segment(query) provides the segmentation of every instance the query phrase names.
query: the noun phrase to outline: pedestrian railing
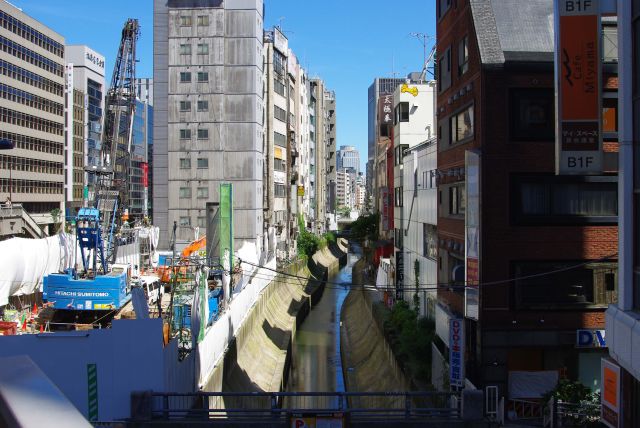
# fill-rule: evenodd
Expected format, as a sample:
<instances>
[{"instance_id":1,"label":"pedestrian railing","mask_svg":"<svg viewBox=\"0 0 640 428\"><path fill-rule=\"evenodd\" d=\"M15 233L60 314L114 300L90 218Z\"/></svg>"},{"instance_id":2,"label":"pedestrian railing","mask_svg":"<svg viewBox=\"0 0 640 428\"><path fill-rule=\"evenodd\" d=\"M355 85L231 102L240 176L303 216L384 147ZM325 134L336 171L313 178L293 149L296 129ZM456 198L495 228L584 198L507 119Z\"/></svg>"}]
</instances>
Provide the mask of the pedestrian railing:
<instances>
[{"instance_id":1,"label":"pedestrian railing","mask_svg":"<svg viewBox=\"0 0 640 428\"><path fill-rule=\"evenodd\" d=\"M329 415L340 414L352 421L381 420L395 421L427 418L460 419L459 398L459 393L431 392L257 392L253 393L205 392L188 394L148 392L148 406L137 406L139 410L133 417L138 420L223 419L262 420L267 419L286 420L293 415L304 414ZM356 407L349 407L348 403L352 403Z\"/></svg>"}]
</instances>

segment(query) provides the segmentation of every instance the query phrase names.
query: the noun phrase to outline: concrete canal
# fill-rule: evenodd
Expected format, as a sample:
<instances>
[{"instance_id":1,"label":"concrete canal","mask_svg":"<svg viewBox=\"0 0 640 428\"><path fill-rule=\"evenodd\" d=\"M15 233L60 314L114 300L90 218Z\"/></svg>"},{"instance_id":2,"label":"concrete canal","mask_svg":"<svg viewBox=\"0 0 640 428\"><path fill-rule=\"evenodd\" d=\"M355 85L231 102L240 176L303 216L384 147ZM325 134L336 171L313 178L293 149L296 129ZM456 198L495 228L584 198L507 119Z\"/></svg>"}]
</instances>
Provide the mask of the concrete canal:
<instances>
[{"instance_id":1,"label":"concrete canal","mask_svg":"<svg viewBox=\"0 0 640 428\"><path fill-rule=\"evenodd\" d=\"M311 391L326 392L344 392L345 388L340 353L340 314L343 303L350 290L352 279L352 267L361 256L359 247L353 252L349 251L347 262L337 273L329 277L322 298L309 314L297 331L292 345L291 366L288 382L287 390L291 392L307 392Z\"/></svg>"}]
</instances>

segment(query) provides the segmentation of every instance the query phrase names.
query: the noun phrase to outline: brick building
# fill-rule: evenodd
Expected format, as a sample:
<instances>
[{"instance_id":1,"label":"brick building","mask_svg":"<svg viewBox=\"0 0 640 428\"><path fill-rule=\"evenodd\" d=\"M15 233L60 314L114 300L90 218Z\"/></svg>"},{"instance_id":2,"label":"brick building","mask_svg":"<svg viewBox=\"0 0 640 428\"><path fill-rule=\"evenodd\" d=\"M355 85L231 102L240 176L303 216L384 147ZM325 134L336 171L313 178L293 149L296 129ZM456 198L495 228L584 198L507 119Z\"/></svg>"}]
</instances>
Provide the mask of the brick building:
<instances>
[{"instance_id":1,"label":"brick building","mask_svg":"<svg viewBox=\"0 0 640 428\"><path fill-rule=\"evenodd\" d=\"M582 381L587 387L600 388L600 358L606 354L601 341L607 304L616 302L617 250L617 180L616 69L611 47L605 40L604 95L605 118L613 119L603 127L605 139L604 173L594 176L560 176L555 174L555 127L553 2L549 0L512 1L506 0L437 0L438 161L439 192L438 241L438 283L451 285L439 290L436 317L438 338L434 351L442 361L448 354L448 320L464 318L466 379L476 386L499 385L501 394L511 399L532 398L547 385L554 385L559 376ZM603 32L613 44L616 21L603 23Z\"/></svg>"}]
</instances>

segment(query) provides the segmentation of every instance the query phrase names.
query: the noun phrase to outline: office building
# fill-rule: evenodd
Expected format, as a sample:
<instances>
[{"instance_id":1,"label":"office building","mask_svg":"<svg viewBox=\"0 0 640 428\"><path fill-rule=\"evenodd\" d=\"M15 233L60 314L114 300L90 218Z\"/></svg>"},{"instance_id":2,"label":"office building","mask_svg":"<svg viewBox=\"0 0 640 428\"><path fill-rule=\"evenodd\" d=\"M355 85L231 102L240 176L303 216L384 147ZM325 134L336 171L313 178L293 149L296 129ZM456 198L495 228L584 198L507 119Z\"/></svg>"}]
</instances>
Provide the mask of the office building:
<instances>
[{"instance_id":1,"label":"office building","mask_svg":"<svg viewBox=\"0 0 640 428\"><path fill-rule=\"evenodd\" d=\"M5 1L0 1L0 26L3 30L0 36L0 73L2 77L0 85L0 139L10 141L15 147L0 156L0 200L10 198L13 203L20 203L35 218L38 223L53 232L51 225L61 220L59 214L64 212L65 158L65 53L64 38Z\"/></svg>"},{"instance_id":2,"label":"office building","mask_svg":"<svg viewBox=\"0 0 640 428\"><path fill-rule=\"evenodd\" d=\"M193 240L193 229L206 220L206 202L219 202L219 186L223 183L233 184L233 220L236 251L240 251L247 260L259 261L265 248L263 210L263 160L265 156L263 145L263 4L261 0L235 0L203 2L191 0L173 1L154 0L154 51L153 102L154 109L153 178L153 207L154 223L160 227L160 248L168 248L173 223L177 222L180 241Z\"/></svg>"},{"instance_id":3,"label":"office building","mask_svg":"<svg viewBox=\"0 0 640 428\"><path fill-rule=\"evenodd\" d=\"M360 172L360 159L358 150L353 146L340 146L337 155L337 169L350 169L354 171L357 176Z\"/></svg>"},{"instance_id":4,"label":"office building","mask_svg":"<svg viewBox=\"0 0 640 428\"><path fill-rule=\"evenodd\" d=\"M152 106L153 104L153 79L148 77L144 78L136 78L136 98L141 101L145 102Z\"/></svg>"},{"instance_id":5,"label":"office building","mask_svg":"<svg viewBox=\"0 0 640 428\"><path fill-rule=\"evenodd\" d=\"M74 216L78 208L84 204L83 197L93 195L94 189L95 177L84 172L84 166L96 166L100 164L100 153L102 129L104 118L105 68L106 64L104 56L85 45L66 45L65 50L65 60L67 64L67 91L80 91L83 95L82 106L84 113L82 120L83 136L83 145L82 150L74 150L76 158L82 151L82 162L74 158L74 168L82 169L82 179L77 183L90 186L85 191L83 187L81 196L74 195L72 206L67 206L66 217Z\"/></svg>"},{"instance_id":6,"label":"office building","mask_svg":"<svg viewBox=\"0 0 640 428\"><path fill-rule=\"evenodd\" d=\"M146 102L138 99L136 103L135 113L133 121L132 136L130 156L129 191L129 200L128 207L130 216L135 219L141 219L150 215L150 206L149 201L152 194L150 191L150 185L151 181L149 172L152 168L149 155L152 154L153 138L153 107Z\"/></svg>"}]
</instances>

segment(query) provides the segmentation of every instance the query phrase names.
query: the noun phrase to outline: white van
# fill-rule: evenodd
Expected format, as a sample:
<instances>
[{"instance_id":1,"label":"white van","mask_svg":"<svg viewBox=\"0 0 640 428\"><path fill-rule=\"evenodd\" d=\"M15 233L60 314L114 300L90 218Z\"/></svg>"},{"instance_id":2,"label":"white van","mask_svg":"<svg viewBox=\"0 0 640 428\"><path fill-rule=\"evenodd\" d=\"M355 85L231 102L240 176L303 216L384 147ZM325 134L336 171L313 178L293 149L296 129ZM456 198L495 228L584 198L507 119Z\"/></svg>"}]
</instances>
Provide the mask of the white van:
<instances>
[{"instance_id":1,"label":"white van","mask_svg":"<svg viewBox=\"0 0 640 428\"><path fill-rule=\"evenodd\" d=\"M164 292L164 287L160 280L157 276L145 275L140 277L140 284L145 293L149 306L153 305L157 305L157 302L162 300Z\"/></svg>"}]
</instances>

